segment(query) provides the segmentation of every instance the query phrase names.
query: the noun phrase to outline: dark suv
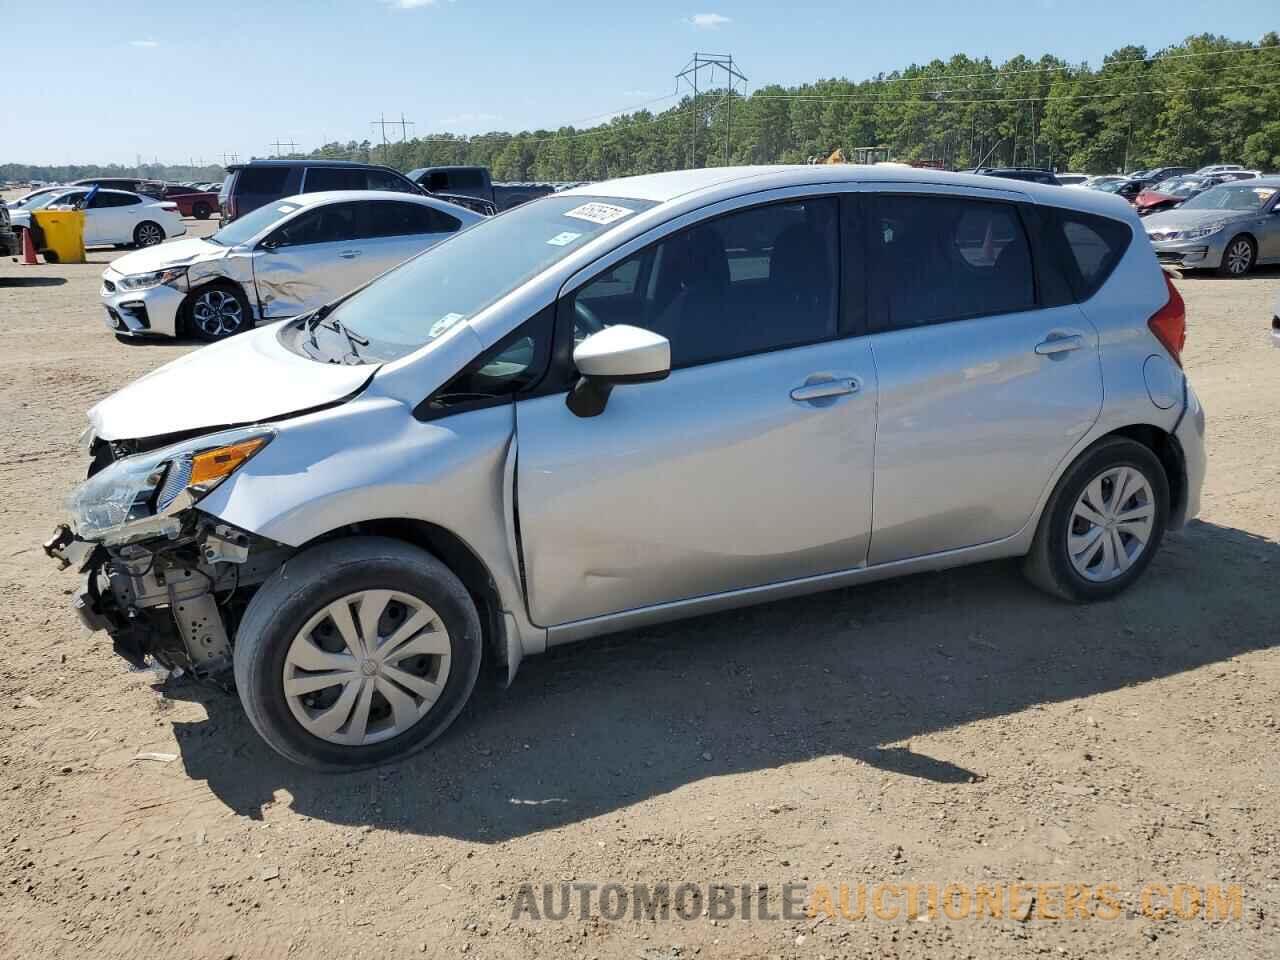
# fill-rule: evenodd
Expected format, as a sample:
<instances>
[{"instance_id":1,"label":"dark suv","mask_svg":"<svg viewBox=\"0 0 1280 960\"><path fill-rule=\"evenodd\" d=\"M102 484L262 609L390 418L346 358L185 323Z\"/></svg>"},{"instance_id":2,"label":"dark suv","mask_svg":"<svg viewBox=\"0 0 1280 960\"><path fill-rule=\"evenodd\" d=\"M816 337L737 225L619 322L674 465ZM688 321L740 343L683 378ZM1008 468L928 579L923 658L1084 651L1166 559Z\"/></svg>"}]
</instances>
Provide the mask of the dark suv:
<instances>
[{"instance_id":1,"label":"dark suv","mask_svg":"<svg viewBox=\"0 0 1280 960\"><path fill-rule=\"evenodd\" d=\"M1058 186L1060 183L1052 172L1038 168L1026 167L1001 167L997 168L979 168L973 172L983 175Z\"/></svg>"},{"instance_id":2,"label":"dark suv","mask_svg":"<svg viewBox=\"0 0 1280 960\"><path fill-rule=\"evenodd\" d=\"M427 192L397 171L387 166L335 160L291 160L254 160L247 164L234 164L229 167L218 198L221 209L220 224L226 224L261 206L287 196L333 190L388 190L422 195Z\"/></svg>"}]
</instances>

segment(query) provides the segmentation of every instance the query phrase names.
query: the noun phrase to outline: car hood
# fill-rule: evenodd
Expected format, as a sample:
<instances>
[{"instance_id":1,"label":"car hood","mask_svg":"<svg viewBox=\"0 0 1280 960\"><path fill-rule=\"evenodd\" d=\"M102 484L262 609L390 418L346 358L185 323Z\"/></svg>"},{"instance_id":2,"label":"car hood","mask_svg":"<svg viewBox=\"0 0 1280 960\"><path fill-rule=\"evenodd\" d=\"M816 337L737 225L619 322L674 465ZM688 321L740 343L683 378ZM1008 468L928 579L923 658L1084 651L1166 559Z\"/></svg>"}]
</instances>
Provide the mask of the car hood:
<instances>
[{"instance_id":1,"label":"car hood","mask_svg":"<svg viewBox=\"0 0 1280 960\"><path fill-rule=\"evenodd\" d=\"M148 273L176 266L188 265L224 258L234 248L222 246L200 238L189 238L149 246L118 258L111 262L110 269L123 275Z\"/></svg>"},{"instance_id":2,"label":"car hood","mask_svg":"<svg viewBox=\"0 0 1280 960\"><path fill-rule=\"evenodd\" d=\"M1179 231L1209 223L1220 221L1231 221L1257 215L1246 211L1216 210L1189 210L1184 207L1179 207L1174 210L1153 214L1145 219L1144 225L1148 233L1158 229L1162 231Z\"/></svg>"},{"instance_id":3,"label":"car hood","mask_svg":"<svg viewBox=\"0 0 1280 960\"><path fill-rule=\"evenodd\" d=\"M371 365L347 365L318 362L293 353L280 343L281 324L272 324L202 348L162 366L101 401L87 413L95 435L106 440L136 440L229 427L279 418L343 401L367 385L378 367Z\"/></svg>"},{"instance_id":4,"label":"car hood","mask_svg":"<svg viewBox=\"0 0 1280 960\"><path fill-rule=\"evenodd\" d=\"M1149 206L1175 200L1178 199L1171 195L1151 190L1143 190L1136 198L1136 205L1141 206Z\"/></svg>"}]
</instances>

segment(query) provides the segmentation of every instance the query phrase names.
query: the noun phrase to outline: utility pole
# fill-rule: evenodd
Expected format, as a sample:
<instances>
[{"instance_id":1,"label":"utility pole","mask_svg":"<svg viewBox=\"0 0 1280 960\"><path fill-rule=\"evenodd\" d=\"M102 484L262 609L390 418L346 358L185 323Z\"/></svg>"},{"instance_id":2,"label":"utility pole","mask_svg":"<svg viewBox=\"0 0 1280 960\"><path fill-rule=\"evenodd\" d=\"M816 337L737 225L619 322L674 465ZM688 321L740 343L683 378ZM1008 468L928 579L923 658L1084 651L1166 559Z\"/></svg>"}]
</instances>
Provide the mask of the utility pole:
<instances>
[{"instance_id":1,"label":"utility pole","mask_svg":"<svg viewBox=\"0 0 1280 960\"><path fill-rule=\"evenodd\" d=\"M414 121L407 121L402 111L399 120L386 121L385 113L381 113L377 120L370 121L371 126L377 127L382 140L383 150L383 164L387 163L389 152L389 140L387 134L387 127L401 126L403 144L407 138L407 128L414 126Z\"/></svg>"},{"instance_id":2,"label":"utility pole","mask_svg":"<svg viewBox=\"0 0 1280 960\"><path fill-rule=\"evenodd\" d=\"M699 94L699 74L704 69L709 69L713 83L718 70L723 73L727 89L726 102L726 133L724 149L724 162L728 166L731 149L731 132L732 100L736 93L736 85L740 80L745 95L747 79L736 67L732 54L706 54L695 52L692 59L676 76L677 93L683 81L692 88L692 110L690 167L697 167L697 137L699 122L698 100Z\"/></svg>"},{"instance_id":3,"label":"utility pole","mask_svg":"<svg viewBox=\"0 0 1280 960\"><path fill-rule=\"evenodd\" d=\"M297 144L293 140L285 141L278 139L270 145L274 147L276 158L281 156L280 152L282 147L287 146L289 149L289 156L293 153Z\"/></svg>"}]
</instances>

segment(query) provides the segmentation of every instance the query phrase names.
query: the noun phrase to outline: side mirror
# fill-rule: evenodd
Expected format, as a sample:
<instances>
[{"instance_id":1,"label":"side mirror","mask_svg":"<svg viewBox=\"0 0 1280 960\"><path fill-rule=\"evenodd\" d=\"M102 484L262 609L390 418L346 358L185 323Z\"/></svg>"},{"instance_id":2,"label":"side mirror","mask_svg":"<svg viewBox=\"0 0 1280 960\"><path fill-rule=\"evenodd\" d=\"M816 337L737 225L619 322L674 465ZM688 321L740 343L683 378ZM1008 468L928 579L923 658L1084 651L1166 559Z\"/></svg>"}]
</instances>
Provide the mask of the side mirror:
<instances>
[{"instance_id":1,"label":"side mirror","mask_svg":"<svg viewBox=\"0 0 1280 960\"><path fill-rule=\"evenodd\" d=\"M666 338L651 331L627 325L617 325L602 330L588 337L574 349L574 363L581 376L569 393L565 404L578 417L594 417L603 412L613 387L617 385L661 381L670 374L670 344Z\"/></svg>"}]
</instances>

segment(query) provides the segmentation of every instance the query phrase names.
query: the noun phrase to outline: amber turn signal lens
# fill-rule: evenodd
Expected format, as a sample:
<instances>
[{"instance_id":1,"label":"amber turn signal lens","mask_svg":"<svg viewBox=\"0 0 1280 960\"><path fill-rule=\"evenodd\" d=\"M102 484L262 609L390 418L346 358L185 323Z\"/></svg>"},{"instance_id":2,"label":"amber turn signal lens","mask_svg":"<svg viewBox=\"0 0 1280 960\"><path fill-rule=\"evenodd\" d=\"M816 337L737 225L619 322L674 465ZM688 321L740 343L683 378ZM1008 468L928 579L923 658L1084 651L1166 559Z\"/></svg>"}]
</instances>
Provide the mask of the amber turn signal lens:
<instances>
[{"instance_id":1,"label":"amber turn signal lens","mask_svg":"<svg viewBox=\"0 0 1280 960\"><path fill-rule=\"evenodd\" d=\"M264 437L257 437L248 440L202 452L193 457L190 479L188 481L189 486L197 486L222 479L234 471L258 451L268 440Z\"/></svg>"}]
</instances>

